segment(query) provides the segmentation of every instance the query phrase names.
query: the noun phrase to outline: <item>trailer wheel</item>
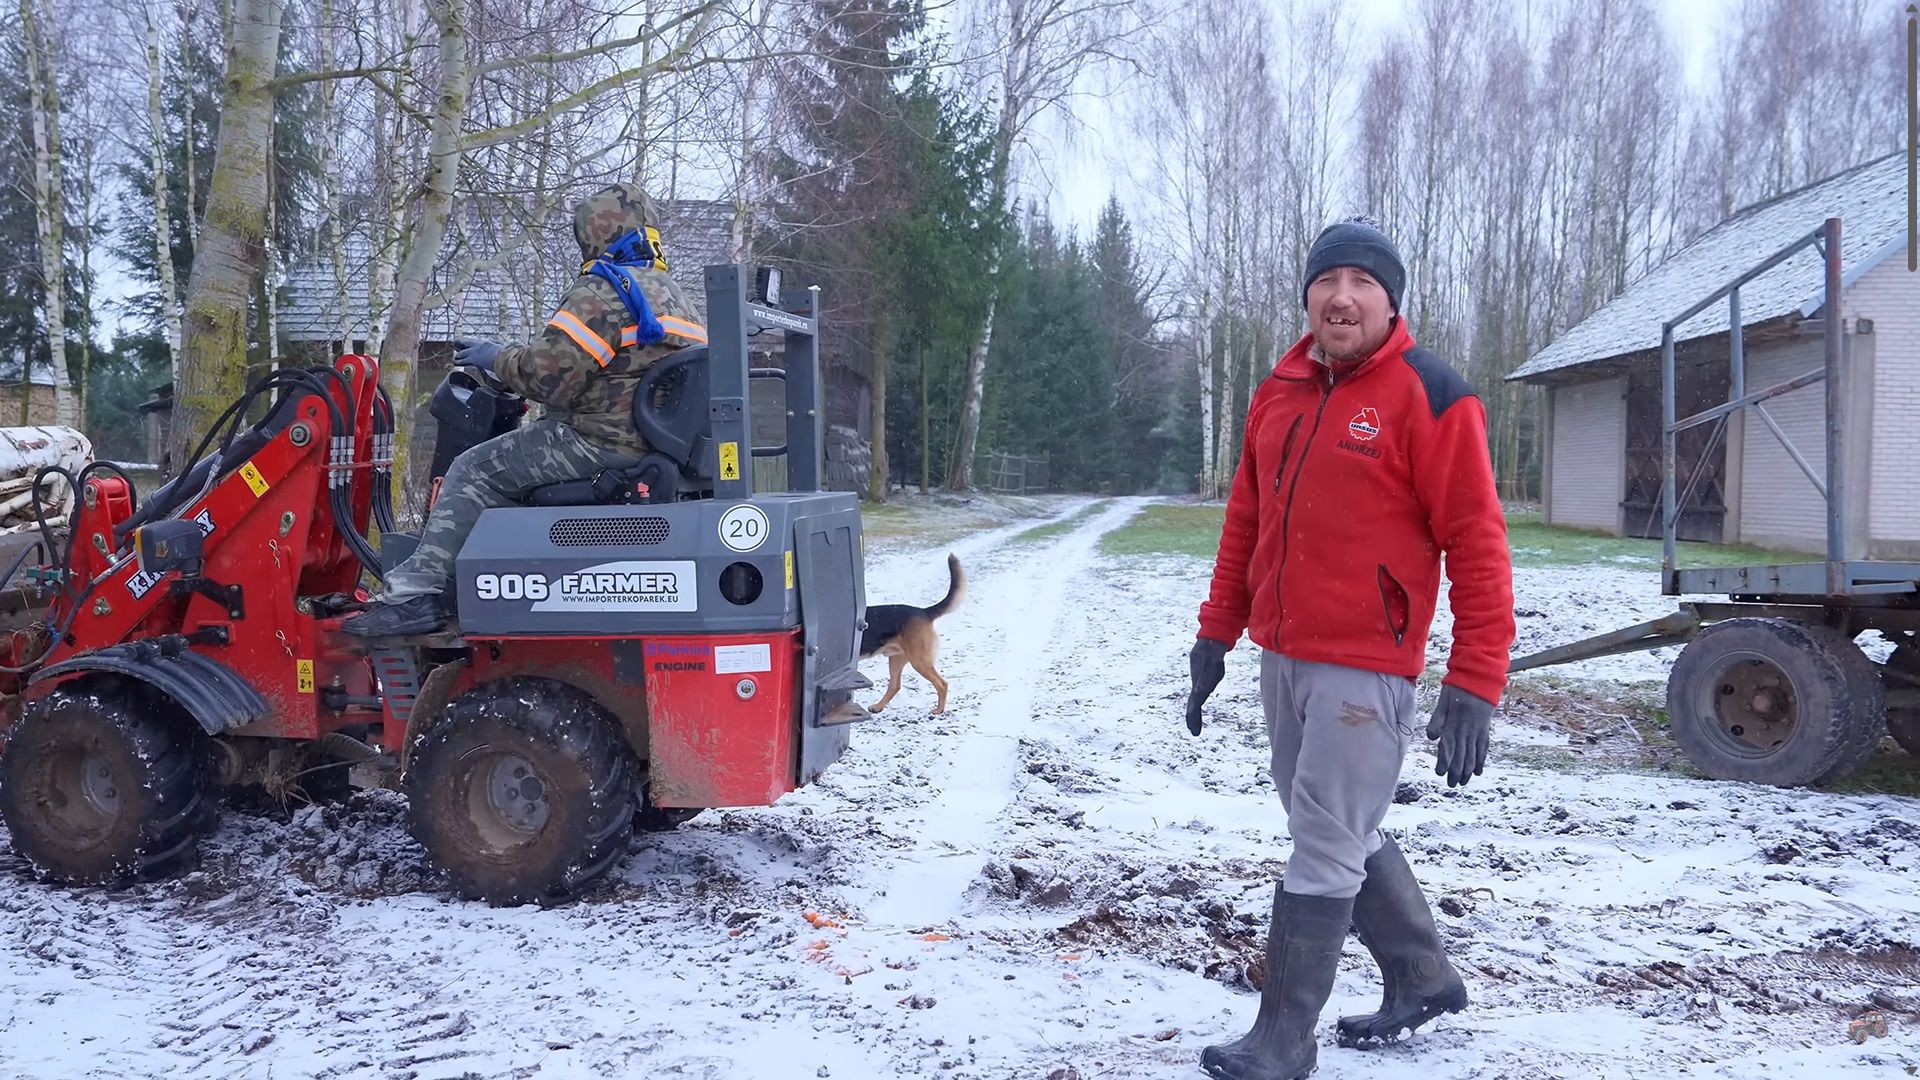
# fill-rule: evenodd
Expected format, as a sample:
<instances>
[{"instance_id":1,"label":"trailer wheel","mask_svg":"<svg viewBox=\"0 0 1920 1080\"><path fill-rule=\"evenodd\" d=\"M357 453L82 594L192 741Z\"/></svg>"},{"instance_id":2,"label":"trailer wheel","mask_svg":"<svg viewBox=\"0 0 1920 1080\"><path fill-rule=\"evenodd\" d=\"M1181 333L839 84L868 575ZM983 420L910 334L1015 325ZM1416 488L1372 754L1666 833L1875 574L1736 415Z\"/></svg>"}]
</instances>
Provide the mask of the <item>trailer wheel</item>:
<instances>
[{"instance_id":1,"label":"trailer wheel","mask_svg":"<svg viewBox=\"0 0 1920 1080\"><path fill-rule=\"evenodd\" d=\"M461 895L500 904L538 902L566 897L602 875L627 849L634 805L635 759L614 719L586 694L566 684L535 678L514 678L477 687L451 702L415 742L405 780L411 832Z\"/></svg>"},{"instance_id":2,"label":"trailer wheel","mask_svg":"<svg viewBox=\"0 0 1920 1080\"><path fill-rule=\"evenodd\" d=\"M1883 698L1877 670L1852 642L1824 627L1772 618L1739 618L1707 626L1687 645L1671 670L1667 694L1673 737L1694 765L1713 778L1795 787L1840 776L1857 768L1877 743Z\"/></svg>"},{"instance_id":3,"label":"trailer wheel","mask_svg":"<svg viewBox=\"0 0 1920 1080\"><path fill-rule=\"evenodd\" d=\"M1883 669L1883 685L1891 702L1895 693L1908 698L1920 691L1920 642L1911 634L1904 634L1898 640ZM1920 757L1920 706L1888 704L1885 712L1887 729L1899 745L1910 754Z\"/></svg>"},{"instance_id":4,"label":"trailer wheel","mask_svg":"<svg viewBox=\"0 0 1920 1080\"><path fill-rule=\"evenodd\" d=\"M50 879L70 884L115 885L166 875L193 861L199 837L218 824L217 802L206 782L207 739L189 719L145 688L115 678L70 682L29 705L8 734L0 762L0 811L15 851Z\"/></svg>"}]
</instances>

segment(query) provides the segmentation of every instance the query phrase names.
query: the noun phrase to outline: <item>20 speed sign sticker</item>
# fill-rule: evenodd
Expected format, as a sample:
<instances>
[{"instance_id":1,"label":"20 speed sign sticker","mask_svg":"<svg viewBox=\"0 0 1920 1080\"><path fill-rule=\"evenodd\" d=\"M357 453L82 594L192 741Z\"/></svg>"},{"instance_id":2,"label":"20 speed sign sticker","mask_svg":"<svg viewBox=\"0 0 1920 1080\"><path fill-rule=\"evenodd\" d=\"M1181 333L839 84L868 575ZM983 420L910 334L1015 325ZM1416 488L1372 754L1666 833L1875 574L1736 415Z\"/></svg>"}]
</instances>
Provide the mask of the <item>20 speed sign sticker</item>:
<instances>
[{"instance_id":1,"label":"20 speed sign sticker","mask_svg":"<svg viewBox=\"0 0 1920 1080\"><path fill-rule=\"evenodd\" d=\"M720 539L730 549L737 552L748 552L757 549L768 539L771 531L767 515L757 507L750 504L738 504L728 509L722 516L719 526Z\"/></svg>"}]
</instances>

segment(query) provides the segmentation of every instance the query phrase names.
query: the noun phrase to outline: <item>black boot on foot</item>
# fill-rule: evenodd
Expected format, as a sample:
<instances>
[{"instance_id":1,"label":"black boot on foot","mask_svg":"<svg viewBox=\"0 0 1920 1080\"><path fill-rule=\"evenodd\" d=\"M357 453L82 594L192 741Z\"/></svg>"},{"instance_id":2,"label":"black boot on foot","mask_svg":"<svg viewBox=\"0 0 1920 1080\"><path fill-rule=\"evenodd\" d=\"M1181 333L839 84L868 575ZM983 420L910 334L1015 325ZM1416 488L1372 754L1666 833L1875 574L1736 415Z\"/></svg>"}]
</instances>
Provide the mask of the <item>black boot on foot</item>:
<instances>
[{"instance_id":1,"label":"black boot on foot","mask_svg":"<svg viewBox=\"0 0 1920 1080\"><path fill-rule=\"evenodd\" d=\"M1354 906L1354 899L1302 896L1278 891L1267 946L1267 964L1258 1013L1251 1032L1235 1042L1203 1049L1201 1067L1217 1080L1299 1080L1312 1072L1317 1064L1317 1042L1313 1034L1321 1011L1329 997Z\"/></svg>"},{"instance_id":2,"label":"black boot on foot","mask_svg":"<svg viewBox=\"0 0 1920 1080\"><path fill-rule=\"evenodd\" d=\"M1354 1048L1397 1038L1402 1031L1411 1031L1444 1013L1461 1012L1469 1003L1463 981L1446 958L1432 913L1404 855L1390 837L1366 863L1367 877L1352 909L1357 933L1381 969L1385 992L1381 1010L1370 1015L1340 1018L1335 1026L1338 1045Z\"/></svg>"},{"instance_id":3,"label":"black boot on foot","mask_svg":"<svg viewBox=\"0 0 1920 1080\"><path fill-rule=\"evenodd\" d=\"M377 603L343 621L340 629L345 633L364 638L383 638L427 634L440 630L453 620L453 612L440 595L429 594L411 597L396 603Z\"/></svg>"}]
</instances>

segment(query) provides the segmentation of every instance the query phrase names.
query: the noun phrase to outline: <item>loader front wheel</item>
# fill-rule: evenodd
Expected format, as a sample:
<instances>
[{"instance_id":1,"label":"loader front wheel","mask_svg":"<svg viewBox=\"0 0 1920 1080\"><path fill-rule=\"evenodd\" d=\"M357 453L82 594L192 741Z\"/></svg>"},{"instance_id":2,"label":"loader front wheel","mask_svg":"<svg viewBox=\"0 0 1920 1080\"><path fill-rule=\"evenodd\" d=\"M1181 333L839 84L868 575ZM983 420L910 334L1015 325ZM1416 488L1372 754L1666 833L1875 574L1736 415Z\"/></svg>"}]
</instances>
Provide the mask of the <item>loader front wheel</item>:
<instances>
[{"instance_id":1,"label":"loader front wheel","mask_svg":"<svg viewBox=\"0 0 1920 1080\"><path fill-rule=\"evenodd\" d=\"M1741 617L1714 624L1697 633L1673 665L1668 684L1668 703L1673 737L1695 766L1712 778L1796 787L1838 778L1856 770L1877 743L1882 726L1883 698L1877 669L1851 640L1826 628L1783 619Z\"/></svg>"},{"instance_id":2,"label":"loader front wheel","mask_svg":"<svg viewBox=\"0 0 1920 1080\"><path fill-rule=\"evenodd\" d=\"M414 744L405 781L412 833L461 895L498 904L544 902L567 897L599 877L626 851L632 825L636 763L616 721L585 693L565 684L537 678L516 678L477 687L452 702Z\"/></svg>"},{"instance_id":3,"label":"loader front wheel","mask_svg":"<svg viewBox=\"0 0 1920 1080\"><path fill-rule=\"evenodd\" d=\"M116 885L165 875L191 862L197 851L197 838L217 821L214 794L206 785L204 736L185 716L142 686L109 677L69 682L27 706L0 753L0 811L14 850L50 879L71 884Z\"/></svg>"}]
</instances>

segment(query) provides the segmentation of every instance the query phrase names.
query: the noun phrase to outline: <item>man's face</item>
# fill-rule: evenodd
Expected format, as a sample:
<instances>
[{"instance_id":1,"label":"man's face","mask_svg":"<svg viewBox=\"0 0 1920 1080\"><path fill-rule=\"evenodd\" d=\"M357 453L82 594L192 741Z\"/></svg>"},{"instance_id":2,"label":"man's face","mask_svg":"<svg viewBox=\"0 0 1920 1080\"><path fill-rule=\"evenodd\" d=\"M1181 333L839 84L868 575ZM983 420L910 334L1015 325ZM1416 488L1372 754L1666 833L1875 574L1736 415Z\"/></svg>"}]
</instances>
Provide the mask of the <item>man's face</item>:
<instances>
[{"instance_id":1,"label":"man's face","mask_svg":"<svg viewBox=\"0 0 1920 1080\"><path fill-rule=\"evenodd\" d=\"M1387 292L1372 276L1355 267L1336 267L1321 274L1308 284L1307 297L1309 331L1328 359L1337 362L1357 361L1372 355L1386 339L1393 313Z\"/></svg>"}]
</instances>

